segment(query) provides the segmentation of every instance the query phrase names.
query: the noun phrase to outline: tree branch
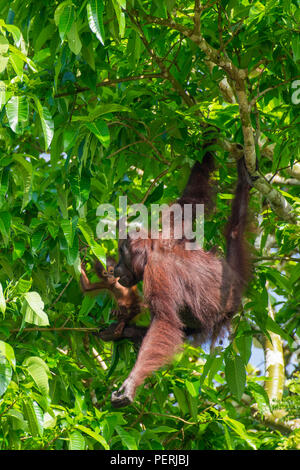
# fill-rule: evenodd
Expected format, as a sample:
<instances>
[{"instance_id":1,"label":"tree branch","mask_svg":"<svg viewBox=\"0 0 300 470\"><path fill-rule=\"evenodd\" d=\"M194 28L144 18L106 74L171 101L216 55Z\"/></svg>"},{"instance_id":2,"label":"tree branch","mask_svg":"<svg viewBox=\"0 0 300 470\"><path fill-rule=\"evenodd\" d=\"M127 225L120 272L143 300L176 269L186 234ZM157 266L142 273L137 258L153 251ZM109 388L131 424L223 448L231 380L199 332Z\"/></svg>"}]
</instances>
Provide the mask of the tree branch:
<instances>
[{"instance_id":1,"label":"tree branch","mask_svg":"<svg viewBox=\"0 0 300 470\"><path fill-rule=\"evenodd\" d=\"M144 80L156 78L163 78L163 75L160 73L149 73L131 77L127 77L112 79L106 79L96 84L96 88L100 87L109 86L113 86L119 83L127 82L132 81ZM83 87L81 88L76 88L75 90L54 95L54 98L58 98L62 97L76 94L81 93L87 91L91 91L91 88L87 87Z\"/></svg>"},{"instance_id":2,"label":"tree branch","mask_svg":"<svg viewBox=\"0 0 300 470\"><path fill-rule=\"evenodd\" d=\"M218 50L214 48L206 41L201 33L200 29L196 31L179 23L175 22L172 18L168 19L164 19L142 14L143 18L146 23L159 25L168 27L171 29L177 30L196 44L212 62L219 66L226 71L231 78L241 77L246 78L246 72L243 70L236 67L228 57L224 57ZM197 22L197 30L200 26L200 17L193 20ZM197 11L197 15L200 13Z\"/></svg>"},{"instance_id":3,"label":"tree branch","mask_svg":"<svg viewBox=\"0 0 300 470\"><path fill-rule=\"evenodd\" d=\"M253 182L253 186L262 194L267 198L272 208L279 217L284 220L290 223L295 224L299 224L299 220L297 216L293 211L292 207L282 195L274 188L261 176L259 176L256 181Z\"/></svg>"},{"instance_id":4,"label":"tree branch","mask_svg":"<svg viewBox=\"0 0 300 470\"><path fill-rule=\"evenodd\" d=\"M253 182L253 186L269 200L271 206L280 218L291 223L297 223L297 217L293 212L292 207L284 197L266 181L256 168L256 151L254 135L251 120L251 108L248 99L246 85L246 79L249 71L236 67L227 55L225 51L219 51L212 47L204 38L200 29L200 17L196 16L193 23L197 25L197 33L195 30L178 23L171 18L166 19L154 17L150 15L141 14L146 23L164 26L178 31L198 45L209 61L223 69L231 83L239 105L239 110L242 126L244 145L243 151L247 168ZM172 79L167 70L165 75L164 64L159 63L156 56L150 47L147 41L142 37L145 47L149 51L151 56L155 58L165 77L171 81ZM235 158L241 153L236 151L238 148L227 142L222 147L231 147L234 152L233 154ZM180 94L188 106L192 107L195 103L187 98L186 92ZM139 30L143 36L142 28L137 21L133 20L134 24L139 27ZM196 11L196 15L199 15L198 3L196 1L195 5ZM174 84L176 89L183 89L179 83L179 88Z\"/></svg>"},{"instance_id":5,"label":"tree branch","mask_svg":"<svg viewBox=\"0 0 300 470\"><path fill-rule=\"evenodd\" d=\"M195 0L194 11L194 34L199 35L200 33L200 29L201 7L200 0Z\"/></svg>"},{"instance_id":6,"label":"tree branch","mask_svg":"<svg viewBox=\"0 0 300 470\"><path fill-rule=\"evenodd\" d=\"M278 175L267 174L264 176L268 179L269 183L282 185L299 186L300 184L300 180L295 178L285 178Z\"/></svg>"},{"instance_id":7,"label":"tree branch","mask_svg":"<svg viewBox=\"0 0 300 470\"><path fill-rule=\"evenodd\" d=\"M269 380L266 381L264 387L268 395L271 405L273 400L277 401L282 399L283 393L284 381L285 377L284 362L282 342L280 335L276 334L269 330L270 339L266 336L264 344L266 368L266 375ZM275 313L271 303L269 288L267 284L268 296L268 315L274 322L275 318Z\"/></svg>"},{"instance_id":8,"label":"tree branch","mask_svg":"<svg viewBox=\"0 0 300 470\"><path fill-rule=\"evenodd\" d=\"M260 256L262 257L253 258L254 263L255 262L259 262L267 260L273 261L288 262L300 262L300 258L283 256L284 257L268 256Z\"/></svg>"},{"instance_id":9,"label":"tree branch","mask_svg":"<svg viewBox=\"0 0 300 470\"><path fill-rule=\"evenodd\" d=\"M164 61L154 52L146 38L142 28L137 18L132 15L130 11L127 11L129 17L132 22L136 27L140 34L140 38L149 54L156 63L161 70L163 77L167 78L187 105L187 106L192 107L195 103L192 97L184 90L179 82L175 78L171 73L169 69L165 66Z\"/></svg>"},{"instance_id":10,"label":"tree branch","mask_svg":"<svg viewBox=\"0 0 300 470\"><path fill-rule=\"evenodd\" d=\"M232 88L228 81L227 77L225 77L219 82L219 86L223 99L227 102L234 104L236 103L236 99ZM213 69L215 66L215 64L209 60L207 60L206 63L209 69L210 73L212 73Z\"/></svg>"}]
</instances>

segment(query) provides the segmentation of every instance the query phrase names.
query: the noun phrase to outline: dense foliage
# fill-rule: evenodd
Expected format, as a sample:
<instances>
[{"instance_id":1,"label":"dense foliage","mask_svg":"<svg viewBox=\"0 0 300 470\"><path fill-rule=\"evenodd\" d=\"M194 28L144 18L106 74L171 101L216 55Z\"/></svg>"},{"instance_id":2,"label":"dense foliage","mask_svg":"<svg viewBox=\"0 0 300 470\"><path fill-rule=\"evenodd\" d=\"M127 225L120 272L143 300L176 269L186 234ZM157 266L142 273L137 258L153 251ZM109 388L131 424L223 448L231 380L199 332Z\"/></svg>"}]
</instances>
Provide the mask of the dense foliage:
<instances>
[{"instance_id":1,"label":"dense foliage","mask_svg":"<svg viewBox=\"0 0 300 470\"><path fill-rule=\"evenodd\" d=\"M48 0L0 0L0 142L0 449L279 449L300 448L299 308L300 296L297 211L299 207L300 8L300 0L221 0L200 2L167 0ZM169 367L157 372L139 392L135 404L118 412L111 407L110 394L123 380L134 363L137 352L129 342L103 343L94 333L111 322L112 299L106 294L84 299L79 289L80 261L85 259L91 279L93 259L117 254L117 241L96 239L97 208L100 203L111 203L118 209L118 196L127 195L129 202L162 203L176 199L184 185L193 161L202 157L203 129L214 129L217 138L215 149L218 170L215 174L216 210L205 223L205 247L224 246L223 232L236 179L235 160L244 150L247 166L255 184L251 192L251 217L253 229L248 239L253 247L253 277L238 316L234 319L231 339L210 353L191 342ZM250 360L254 347L265 350L267 362L258 370Z\"/></svg>"}]
</instances>

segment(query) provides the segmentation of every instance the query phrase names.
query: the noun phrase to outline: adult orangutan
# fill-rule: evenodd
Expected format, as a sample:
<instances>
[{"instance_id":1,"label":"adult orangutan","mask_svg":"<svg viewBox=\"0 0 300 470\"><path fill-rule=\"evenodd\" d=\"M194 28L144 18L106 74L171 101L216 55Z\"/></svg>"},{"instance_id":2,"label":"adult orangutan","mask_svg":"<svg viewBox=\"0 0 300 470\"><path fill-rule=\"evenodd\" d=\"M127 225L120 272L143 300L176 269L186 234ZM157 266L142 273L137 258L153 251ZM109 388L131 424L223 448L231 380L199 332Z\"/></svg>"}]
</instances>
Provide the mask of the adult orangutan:
<instances>
[{"instance_id":1,"label":"adult orangutan","mask_svg":"<svg viewBox=\"0 0 300 470\"><path fill-rule=\"evenodd\" d=\"M202 338L215 340L229 324L234 313L238 310L248 275L248 258L244 241L250 185L243 158L238 163L238 181L232 206L231 216L226 229L226 258L222 259L212 251L205 251L201 248L194 250L186 250L184 237L179 240L172 238L165 240L161 237L151 240L150 235L137 237L136 233L119 242L119 261L114 271L115 277L119 278L119 284L129 288L143 280L144 301L149 305L152 320L146 335L143 340L136 363L131 372L118 391L113 392L111 400L114 407L125 406L133 402L137 387L143 383L146 377L169 361L182 343L184 339L184 329L189 328L199 332ZM203 203L208 204L210 200L210 190L209 177L213 167L212 154L207 152L201 164L196 163L192 170L190 180L182 196L177 202L182 205L187 203L196 204Z\"/></svg>"}]
</instances>

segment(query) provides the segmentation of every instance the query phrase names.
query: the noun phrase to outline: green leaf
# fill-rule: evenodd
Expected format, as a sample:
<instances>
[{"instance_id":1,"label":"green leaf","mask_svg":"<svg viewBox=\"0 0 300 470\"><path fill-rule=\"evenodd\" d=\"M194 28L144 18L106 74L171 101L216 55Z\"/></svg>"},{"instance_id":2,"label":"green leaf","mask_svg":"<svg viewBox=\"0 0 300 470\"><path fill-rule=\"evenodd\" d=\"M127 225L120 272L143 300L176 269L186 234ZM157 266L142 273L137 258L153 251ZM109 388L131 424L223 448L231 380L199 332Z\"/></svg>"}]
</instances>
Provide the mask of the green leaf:
<instances>
[{"instance_id":1,"label":"green leaf","mask_svg":"<svg viewBox=\"0 0 300 470\"><path fill-rule=\"evenodd\" d=\"M34 292L29 292L24 294L24 298L22 308L22 313L24 316L24 320L28 323L32 323L38 326L48 326L49 322L47 314L43 311L44 305L43 301L38 293L33 291Z\"/></svg>"},{"instance_id":2,"label":"green leaf","mask_svg":"<svg viewBox=\"0 0 300 470\"><path fill-rule=\"evenodd\" d=\"M75 235L72 246L70 246L68 247L67 256L67 260L68 264L73 266L77 259L77 263L78 265L79 251L79 242L77 234L75 234Z\"/></svg>"},{"instance_id":3,"label":"green leaf","mask_svg":"<svg viewBox=\"0 0 300 470\"><path fill-rule=\"evenodd\" d=\"M87 13L89 26L91 30L96 36L103 46L104 45L105 39L105 34L103 22L103 17L104 5L103 0L90 0L87 5Z\"/></svg>"},{"instance_id":4,"label":"green leaf","mask_svg":"<svg viewBox=\"0 0 300 470\"><path fill-rule=\"evenodd\" d=\"M26 397L23 402L23 411L25 419L28 423L29 431L33 436L38 437L42 437L43 433L43 416L42 411L38 404L34 401Z\"/></svg>"},{"instance_id":5,"label":"green leaf","mask_svg":"<svg viewBox=\"0 0 300 470\"><path fill-rule=\"evenodd\" d=\"M11 53L9 56L9 60L14 70L18 77L22 79L23 75L23 69L24 63L23 59L18 56L17 54Z\"/></svg>"},{"instance_id":6,"label":"green leaf","mask_svg":"<svg viewBox=\"0 0 300 470\"><path fill-rule=\"evenodd\" d=\"M182 411L183 415L185 415L189 413L189 409L185 392L182 388L175 386L173 388L174 394L178 403L180 410Z\"/></svg>"},{"instance_id":7,"label":"green leaf","mask_svg":"<svg viewBox=\"0 0 300 470\"><path fill-rule=\"evenodd\" d=\"M62 15L63 11L68 5L72 5L72 0L66 0L62 2L57 6L57 7L54 13L54 21L57 27L59 26L60 16Z\"/></svg>"},{"instance_id":8,"label":"green leaf","mask_svg":"<svg viewBox=\"0 0 300 470\"><path fill-rule=\"evenodd\" d=\"M78 55L80 53L82 46L82 44L79 36L78 31L77 23L75 21L67 35L68 43L70 50L76 55Z\"/></svg>"},{"instance_id":9,"label":"green leaf","mask_svg":"<svg viewBox=\"0 0 300 470\"><path fill-rule=\"evenodd\" d=\"M70 171L68 179L69 180L72 192L76 198L76 209L78 210L88 199L90 191L90 176L88 172L84 170L82 171L81 176L75 168L74 171Z\"/></svg>"},{"instance_id":10,"label":"green leaf","mask_svg":"<svg viewBox=\"0 0 300 470\"><path fill-rule=\"evenodd\" d=\"M101 120L99 120L94 122L88 123L85 124L88 129L95 135L105 148L108 148L110 144L110 136L108 127L105 121Z\"/></svg>"},{"instance_id":11,"label":"green leaf","mask_svg":"<svg viewBox=\"0 0 300 470\"><path fill-rule=\"evenodd\" d=\"M245 388L246 376L245 368L244 363L241 357L237 355L230 354L226 357L225 355L225 375L227 383L233 395L239 400L240 400L243 394Z\"/></svg>"},{"instance_id":12,"label":"green leaf","mask_svg":"<svg viewBox=\"0 0 300 470\"><path fill-rule=\"evenodd\" d=\"M1 55L6 54L9 48L9 42L5 37L1 35L0 38L0 53Z\"/></svg>"},{"instance_id":13,"label":"green leaf","mask_svg":"<svg viewBox=\"0 0 300 470\"><path fill-rule=\"evenodd\" d=\"M228 417L229 416L225 416L224 418L224 422L243 440L245 440L250 447L252 447L255 451L257 448L257 446L254 439L248 434L246 430L244 425L238 421Z\"/></svg>"},{"instance_id":14,"label":"green leaf","mask_svg":"<svg viewBox=\"0 0 300 470\"><path fill-rule=\"evenodd\" d=\"M12 347L7 343L3 341L0 341L0 356L2 356L7 360L14 370L15 370L16 365L16 361L14 351Z\"/></svg>"},{"instance_id":15,"label":"green leaf","mask_svg":"<svg viewBox=\"0 0 300 470\"><path fill-rule=\"evenodd\" d=\"M48 409L48 411L44 414L43 421L43 428L46 429L50 429L55 428L57 421L57 420L56 416L52 409Z\"/></svg>"},{"instance_id":16,"label":"green leaf","mask_svg":"<svg viewBox=\"0 0 300 470\"><path fill-rule=\"evenodd\" d=\"M30 200L30 195L32 184L32 178L33 172L32 165L30 161L26 160L27 155L16 154L13 156L13 160L18 163L21 168L21 170L20 174L23 180L23 197L21 211L22 212L25 207L26 207Z\"/></svg>"},{"instance_id":17,"label":"green leaf","mask_svg":"<svg viewBox=\"0 0 300 470\"><path fill-rule=\"evenodd\" d=\"M44 138L45 145L44 146L45 152L48 149L51 143L54 133L54 123L51 116L49 111L46 107L41 104L38 98L34 98L38 113L40 117Z\"/></svg>"},{"instance_id":18,"label":"green leaf","mask_svg":"<svg viewBox=\"0 0 300 470\"><path fill-rule=\"evenodd\" d=\"M45 236L45 229L40 228L40 229L35 231L32 235L31 240L31 245L33 253L36 253L41 249L43 240Z\"/></svg>"},{"instance_id":19,"label":"green leaf","mask_svg":"<svg viewBox=\"0 0 300 470\"><path fill-rule=\"evenodd\" d=\"M80 430L88 435L94 439L98 442L103 446L105 450L109 450L109 446L105 439L99 434L89 428L86 427L82 425L76 425L76 428Z\"/></svg>"},{"instance_id":20,"label":"green leaf","mask_svg":"<svg viewBox=\"0 0 300 470\"><path fill-rule=\"evenodd\" d=\"M9 45L9 49L11 53L15 58L17 57L20 61L25 62L30 68L33 72L37 72L37 68L34 62L29 58L21 51L17 48L12 45Z\"/></svg>"},{"instance_id":21,"label":"green leaf","mask_svg":"<svg viewBox=\"0 0 300 470\"><path fill-rule=\"evenodd\" d=\"M257 1L258 2L254 2L249 11L249 19L254 20L259 23L262 19L265 13L265 7L262 3Z\"/></svg>"},{"instance_id":22,"label":"green leaf","mask_svg":"<svg viewBox=\"0 0 300 470\"><path fill-rule=\"evenodd\" d=\"M47 365L40 357L33 356L28 358L23 362L23 366L26 367L28 372L31 376L40 390L42 394L47 396L49 393L48 375L50 375L50 371Z\"/></svg>"},{"instance_id":23,"label":"green leaf","mask_svg":"<svg viewBox=\"0 0 300 470\"><path fill-rule=\"evenodd\" d=\"M265 325L266 330L272 331L273 333L277 334L287 341L291 346L292 342L292 337L283 330L272 318L268 316L267 318L264 327Z\"/></svg>"},{"instance_id":24,"label":"green leaf","mask_svg":"<svg viewBox=\"0 0 300 470\"><path fill-rule=\"evenodd\" d=\"M8 387L12 377L12 368L7 360L1 355L0 356L0 397L5 393Z\"/></svg>"},{"instance_id":25,"label":"green leaf","mask_svg":"<svg viewBox=\"0 0 300 470\"><path fill-rule=\"evenodd\" d=\"M120 344L117 342L113 342L113 348L111 360L109 369L107 372L106 379L108 380L116 368L118 364L120 357Z\"/></svg>"},{"instance_id":26,"label":"green leaf","mask_svg":"<svg viewBox=\"0 0 300 470\"><path fill-rule=\"evenodd\" d=\"M215 351L210 355L209 355L204 365L202 373L200 379L200 388L201 388L210 370L212 365L214 362L215 361L217 352Z\"/></svg>"},{"instance_id":27,"label":"green leaf","mask_svg":"<svg viewBox=\"0 0 300 470\"><path fill-rule=\"evenodd\" d=\"M6 102L6 85L4 81L0 81L0 111L1 111Z\"/></svg>"},{"instance_id":28,"label":"green leaf","mask_svg":"<svg viewBox=\"0 0 300 470\"><path fill-rule=\"evenodd\" d=\"M216 354L210 366L209 371L208 380L209 384L212 384L216 374L219 372L223 363L223 354L222 354L219 356Z\"/></svg>"},{"instance_id":29,"label":"green leaf","mask_svg":"<svg viewBox=\"0 0 300 470\"><path fill-rule=\"evenodd\" d=\"M251 355L252 343L252 337L249 333L248 335L244 333L236 338L235 341L240 354L243 360L245 365L247 365L249 361Z\"/></svg>"},{"instance_id":30,"label":"green leaf","mask_svg":"<svg viewBox=\"0 0 300 470\"><path fill-rule=\"evenodd\" d=\"M4 315L5 313L6 307L6 303L5 298L3 292L2 284L0 282L0 310ZM0 349L1 351L1 347L0 345Z\"/></svg>"},{"instance_id":31,"label":"green leaf","mask_svg":"<svg viewBox=\"0 0 300 470\"><path fill-rule=\"evenodd\" d=\"M132 31L128 39L127 50L128 54L128 58L129 64L133 67L135 67L139 60L141 55L142 47L143 45L139 35L136 31L132 30Z\"/></svg>"},{"instance_id":32,"label":"green leaf","mask_svg":"<svg viewBox=\"0 0 300 470\"><path fill-rule=\"evenodd\" d=\"M153 0L152 3L151 15L152 14L158 17L167 18L167 7L166 3L168 2L162 2L159 0Z\"/></svg>"},{"instance_id":33,"label":"green leaf","mask_svg":"<svg viewBox=\"0 0 300 470\"><path fill-rule=\"evenodd\" d=\"M79 317L82 317L87 316L92 309L96 303L96 298L88 297L90 296L85 296L83 299L79 312Z\"/></svg>"},{"instance_id":34,"label":"green leaf","mask_svg":"<svg viewBox=\"0 0 300 470\"><path fill-rule=\"evenodd\" d=\"M73 243L74 239L75 232L73 230L73 225L71 220L67 219L63 219L61 222L61 226L65 237L69 247L71 247Z\"/></svg>"},{"instance_id":35,"label":"green leaf","mask_svg":"<svg viewBox=\"0 0 300 470\"><path fill-rule=\"evenodd\" d=\"M164 425L163 425L156 427L152 429L152 432L157 433L173 433L177 431L177 429L175 428Z\"/></svg>"},{"instance_id":36,"label":"green leaf","mask_svg":"<svg viewBox=\"0 0 300 470\"><path fill-rule=\"evenodd\" d=\"M56 164L60 158L63 151L63 138L64 134L61 129L57 129L59 130L55 130L53 138L51 142L51 161L55 166Z\"/></svg>"},{"instance_id":37,"label":"green leaf","mask_svg":"<svg viewBox=\"0 0 300 470\"><path fill-rule=\"evenodd\" d=\"M145 204L148 204L153 203L161 199L163 195L164 191L164 184L162 181L147 198L145 202Z\"/></svg>"},{"instance_id":38,"label":"green leaf","mask_svg":"<svg viewBox=\"0 0 300 470\"><path fill-rule=\"evenodd\" d=\"M0 212L0 231L3 238L4 242L6 246L8 245L10 232L11 224L11 215L9 212L3 211L4 212Z\"/></svg>"},{"instance_id":39,"label":"green leaf","mask_svg":"<svg viewBox=\"0 0 300 470\"><path fill-rule=\"evenodd\" d=\"M68 217L68 202L67 204L68 198L68 191L63 187L59 187L58 185L57 190L57 196L59 208L62 214L63 219L67 219Z\"/></svg>"},{"instance_id":40,"label":"green leaf","mask_svg":"<svg viewBox=\"0 0 300 470\"><path fill-rule=\"evenodd\" d=\"M69 433L69 450L84 450L86 445L85 440L83 436L79 431L76 430L71 433Z\"/></svg>"},{"instance_id":41,"label":"green leaf","mask_svg":"<svg viewBox=\"0 0 300 470\"><path fill-rule=\"evenodd\" d=\"M7 257L3 256L0 256L0 265L2 266L3 272L8 276L6 277L12 278L14 277L14 273L11 266L11 262L8 262Z\"/></svg>"},{"instance_id":42,"label":"green leaf","mask_svg":"<svg viewBox=\"0 0 300 470\"><path fill-rule=\"evenodd\" d=\"M58 23L59 33L62 41L63 41L65 37L70 31L74 22L75 18L75 12L74 8L72 4L67 4L60 13Z\"/></svg>"},{"instance_id":43,"label":"green leaf","mask_svg":"<svg viewBox=\"0 0 300 470\"><path fill-rule=\"evenodd\" d=\"M258 406L258 408L263 416L266 412L270 412L270 406L269 399L268 395L266 391L262 386L257 383L253 382L249 382L249 389L256 402Z\"/></svg>"},{"instance_id":44,"label":"green leaf","mask_svg":"<svg viewBox=\"0 0 300 470\"><path fill-rule=\"evenodd\" d=\"M23 414L19 411L13 408L12 407L6 414L6 416L9 416L11 420L12 424L12 426L14 430L19 429L23 431L28 432L28 426L24 418Z\"/></svg>"},{"instance_id":45,"label":"green leaf","mask_svg":"<svg viewBox=\"0 0 300 470\"><path fill-rule=\"evenodd\" d=\"M97 244L97 243L94 239L93 233L91 229L86 223L85 221L81 220L78 223L78 227L81 231L83 235L95 256L96 256L103 265L106 265L106 252L105 248Z\"/></svg>"},{"instance_id":46,"label":"green leaf","mask_svg":"<svg viewBox=\"0 0 300 470\"><path fill-rule=\"evenodd\" d=\"M94 120L103 115L116 112L129 112L131 111L129 107L115 103L110 103L108 104L102 104L96 107L93 111L90 116L92 120Z\"/></svg>"},{"instance_id":47,"label":"green leaf","mask_svg":"<svg viewBox=\"0 0 300 470\"><path fill-rule=\"evenodd\" d=\"M26 246L25 245L25 241L23 240L14 240L13 243L13 260L20 259L23 255L25 251Z\"/></svg>"},{"instance_id":48,"label":"green leaf","mask_svg":"<svg viewBox=\"0 0 300 470\"><path fill-rule=\"evenodd\" d=\"M125 9L126 7L126 0L112 0L113 5L116 15L119 26L119 31L120 37L123 37L125 32L125 15L123 11L122 12L122 8Z\"/></svg>"},{"instance_id":49,"label":"green leaf","mask_svg":"<svg viewBox=\"0 0 300 470\"><path fill-rule=\"evenodd\" d=\"M72 116L72 122L80 121L83 122L92 122L96 120L101 116L107 114L117 112L129 112L131 111L129 107L124 106L117 103L112 103L108 104L102 104L98 106L87 116Z\"/></svg>"},{"instance_id":50,"label":"green leaf","mask_svg":"<svg viewBox=\"0 0 300 470\"><path fill-rule=\"evenodd\" d=\"M298 62L300 59L300 41L299 34L293 36L291 44L292 46L293 56L294 62Z\"/></svg>"},{"instance_id":51,"label":"green leaf","mask_svg":"<svg viewBox=\"0 0 300 470\"><path fill-rule=\"evenodd\" d=\"M223 424L224 433L227 446L227 449L230 450L234 450L234 449L231 437L226 424Z\"/></svg>"},{"instance_id":52,"label":"green leaf","mask_svg":"<svg viewBox=\"0 0 300 470\"><path fill-rule=\"evenodd\" d=\"M12 24L6 24L5 26L6 30L12 34L16 47L20 48L22 52L25 52L25 48L26 50L24 39L20 30L18 27Z\"/></svg>"},{"instance_id":53,"label":"green leaf","mask_svg":"<svg viewBox=\"0 0 300 470\"><path fill-rule=\"evenodd\" d=\"M276 286L282 289L283 290L288 292L290 288L289 281L286 276L277 271L277 269L270 268L266 271L268 279L270 279L274 284Z\"/></svg>"},{"instance_id":54,"label":"green leaf","mask_svg":"<svg viewBox=\"0 0 300 470\"><path fill-rule=\"evenodd\" d=\"M186 396L189 408L189 413L196 422L197 419L198 401L198 395L197 397L193 396L189 393Z\"/></svg>"},{"instance_id":55,"label":"green leaf","mask_svg":"<svg viewBox=\"0 0 300 470\"><path fill-rule=\"evenodd\" d=\"M3 201L7 194L8 190L9 177L10 171L10 167L7 167L2 170L2 171L0 179L0 202L1 200Z\"/></svg>"},{"instance_id":56,"label":"green leaf","mask_svg":"<svg viewBox=\"0 0 300 470\"><path fill-rule=\"evenodd\" d=\"M28 121L28 102L25 96L14 96L6 103L6 113L7 117L10 127L15 133L19 132L20 123Z\"/></svg>"},{"instance_id":57,"label":"green leaf","mask_svg":"<svg viewBox=\"0 0 300 470\"><path fill-rule=\"evenodd\" d=\"M117 425L115 428L116 431L120 437L123 445L126 449L131 450L138 450L137 444L133 436L130 434L120 426Z\"/></svg>"},{"instance_id":58,"label":"green leaf","mask_svg":"<svg viewBox=\"0 0 300 470\"><path fill-rule=\"evenodd\" d=\"M0 56L0 73L4 72L6 70L9 59L9 57L4 57Z\"/></svg>"},{"instance_id":59,"label":"green leaf","mask_svg":"<svg viewBox=\"0 0 300 470\"><path fill-rule=\"evenodd\" d=\"M26 280L21 278L17 283L15 287L14 292L15 293L18 295L23 294L29 291L31 287L32 283L32 280Z\"/></svg>"},{"instance_id":60,"label":"green leaf","mask_svg":"<svg viewBox=\"0 0 300 470\"><path fill-rule=\"evenodd\" d=\"M196 381L192 382L187 380L185 380L185 384L188 391L192 397L198 397L199 395L199 393L200 381Z\"/></svg>"}]
</instances>

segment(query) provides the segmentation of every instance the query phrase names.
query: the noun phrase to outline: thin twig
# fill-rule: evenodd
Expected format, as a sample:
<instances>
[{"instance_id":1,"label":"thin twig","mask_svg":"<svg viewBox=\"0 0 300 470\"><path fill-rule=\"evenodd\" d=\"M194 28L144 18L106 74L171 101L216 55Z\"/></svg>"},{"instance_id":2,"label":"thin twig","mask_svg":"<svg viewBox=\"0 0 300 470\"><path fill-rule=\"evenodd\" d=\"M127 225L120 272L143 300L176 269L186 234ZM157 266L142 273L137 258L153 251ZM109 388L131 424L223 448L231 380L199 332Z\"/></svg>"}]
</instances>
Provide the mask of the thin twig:
<instances>
[{"instance_id":1,"label":"thin twig","mask_svg":"<svg viewBox=\"0 0 300 470\"><path fill-rule=\"evenodd\" d=\"M230 37L223 45L223 50L225 50L228 44L233 40L235 36L239 34L243 25L243 19L241 19L240 21L239 19L239 24L238 26L233 32Z\"/></svg>"},{"instance_id":2,"label":"thin twig","mask_svg":"<svg viewBox=\"0 0 300 470\"><path fill-rule=\"evenodd\" d=\"M143 143L143 140L140 140L133 142L126 145L122 147L116 151L112 153L108 156L105 158L111 158L118 154L119 153L123 151L127 148L132 146L135 145L142 143Z\"/></svg>"},{"instance_id":3,"label":"thin twig","mask_svg":"<svg viewBox=\"0 0 300 470\"><path fill-rule=\"evenodd\" d=\"M121 121L113 121L109 123L108 122L108 126L119 124L130 129L134 131L142 141L150 146L156 155L157 156L153 155L158 161L166 164L168 163L164 158L164 157L161 153L155 146L152 142L152 141L148 139L141 133L135 128L127 123L125 123Z\"/></svg>"},{"instance_id":4,"label":"thin twig","mask_svg":"<svg viewBox=\"0 0 300 470\"><path fill-rule=\"evenodd\" d=\"M71 277L67 283L66 285L58 296L48 309L52 309L52 308L60 299L72 281L73 280L73 276L71 276Z\"/></svg>"},{"instance_id":5,"label":"thin twig","mask_svg":"<svg viewBox=\"0 0 300 470\"><path fill-rule=\"evenodd\" d=\"M2 413L0 413L0 420L2 416L7 413L7 411L13 407L13 406L17 401L19 397L17 397Z\"/></svg>"},{"instance_id":6,"label":"thin twig","mask_svg":"<svg viewBox=\"0 0 300 470\"><path fill-rule=\"evenodd\" d=\"M17 333L21 331L24 332L28 332L41 331L45 332L54 331L70 331L91 332L98 332L100 328L86 327L77 327L79 328L73 327L55 327L51 328L45 327L27 327L29 328L24 328L14 329L10 330L10 333Z\"/></svg>"},{"instance_id":7,"label":"thin twig","mask_svg":"<svg viewBox=\"0 0 300 470\"><path fill-rule=\"evenodd\" d=\"M183 419L183 418L180 417L175 415L159 413L155 412L146 412L143 414L148 414L156 416L158 416L175 419L184 422L185 424L192 425L196 425L200 423L195 422L191 422Z\"/></svg>"},{"instance_id":8,"label":"thin twig","mask_svg":"<svg viewBox=\"0 0 300 470\"><path fill-rule=\"evenodd\" d=\"M249 106L250 106L251 109L255 103L259 100L267 93L277 88L300 78L300 76L298 76L285 80L282 82L278 84L268 88L258 93L250 102Z\"/></svg>"},{"instance_id":9,"label":"thin twig","mask_svg":"<svg viewBox=\"0 0 300 470\"><path fill-rule=\"evenodd\" d=\"M195 104L194 100L183 88L176 78L171 74L169 69L165 66L164 62L154 51L151 47L137 18L132 15L130 11L127 10L127 13L131 21L138 29L140 34L140 38L149 54L156 63L161 70L163 76L168 79L178 93L186 104L190 107Z\"/></svg>"},{"instance_id":10,"label":"thin twig","mask_svg":"<svg viewBox=\"0 0 300 470\"><path fill-rule=\"evenodd\" d=\"M296 262L300 262L300 258L292 257L280 257L268 256L264 256L262 257L258 257L253 259L254 262L258 262L267 260L274 261L287 261L287 262L291 261Z\"/></svg>"},{"instance_id":11,"label":"thin twig","mask_svg":"<svg viewBox=\"0 0 300 470\"><path fill-rule=\"evenodd\" d=\"M168 167L159 174L153 181L146 192L142 200L141 199L141 204L143 204L146 200L152 189L155 185L164 175L168 173L169 169L169 167Z\"/></svg>"}]
</instances>

